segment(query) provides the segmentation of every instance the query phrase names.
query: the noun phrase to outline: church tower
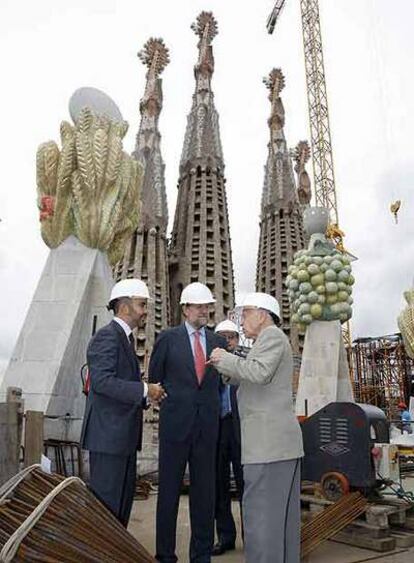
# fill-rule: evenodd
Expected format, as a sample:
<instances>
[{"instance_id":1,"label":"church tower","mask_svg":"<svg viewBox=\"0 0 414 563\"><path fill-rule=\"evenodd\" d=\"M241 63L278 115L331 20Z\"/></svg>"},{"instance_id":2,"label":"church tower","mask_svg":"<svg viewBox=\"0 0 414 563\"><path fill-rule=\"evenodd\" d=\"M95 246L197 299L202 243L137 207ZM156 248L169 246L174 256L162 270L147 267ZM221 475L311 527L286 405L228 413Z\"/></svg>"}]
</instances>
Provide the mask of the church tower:
<instances>
[{"instance_id":1,"label":"church tower","mask_svg":"<svg viewBox=\"0 0 414 563\"><path fill-rule=\"evenodd\" d=\"M289 302L286 288L284 284L287 274L288 266L292 263L295 252L304 247L304 238L301 207L298 199L291 160L284 133L285 113L280 94L285 84L285 79L280 69L273 69L268 77L264 81L269 91L269 99L271 103L271 113L268 123L270 131L270 141L268 145L268 155L265 172L261 206L260 233L256 278L256 291L269 293L278 299L281 309L281 318L282 328L289 338L295 355L300 353L300 340L295 326L291 328Z\"/></svg>"},{"instance_id":2,"label":"church tower","mask_svg":"<svg viewBox=\"0 0 414 563\"><path fill-rule=\"evenodd\" d=\"M196 84L191 111L187 119L187 125L179 170L178 196L170 247L170 273L172 325L181 323L181 313L179 301L182 288L194 281L205 283L212 291L216 299L215 312L211 314L209 324L213 325L227 317L227 313L234 307L234 283L224 171L224 162L220 138L218 113L215 109L211 81L214 70L214 61L211 43L217 32L217 24L212 13L201 12L192 28L199 38L198 49L198 60L194 70Z\"/></svg>"},{"instance_id":3,"label":"church tower","mask_svg":"<svg viewBox=\"0 0 414 563\"><path fill-rule=\"evenodd\" d=\"M141 212L139 225L126 248L123 260L118 264L115 273L117 280L132 277L138 277L146 282L154 302L148 308L148 315L145 327L138 329L136 345L138 357L144 371L157 334L169 325L169 288L167 246L167 237L168 215L164 172L165 166L161 155L160 142L161 137L158 127L159 116L162 108L162 82L160 75L169 62L169 53L162 39L150 38L138 56L147 69L145 92L140 103L141 122L136 139L136 145L132 156L143 165L144 171L140 204Z\"/></svg>"}]
</instances>

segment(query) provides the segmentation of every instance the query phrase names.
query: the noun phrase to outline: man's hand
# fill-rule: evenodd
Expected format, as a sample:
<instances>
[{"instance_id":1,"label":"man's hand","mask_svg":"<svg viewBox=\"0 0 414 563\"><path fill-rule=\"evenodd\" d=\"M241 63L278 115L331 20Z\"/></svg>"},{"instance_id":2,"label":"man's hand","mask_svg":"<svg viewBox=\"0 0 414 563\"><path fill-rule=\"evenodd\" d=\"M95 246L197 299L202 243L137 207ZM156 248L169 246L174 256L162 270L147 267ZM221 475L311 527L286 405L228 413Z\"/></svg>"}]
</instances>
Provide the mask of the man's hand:
<instances>
[{"instance_id":1,"label":"man's hand","mask_svg":"<svg viewBox=\"0 0 414 563\"><path fill-rule=\"evenodd\" d=\"M215 348L211 353L208 363L208 364L213 365L217 365L221 359L225 356L227 352L224 349L220 348Z\"/></svg>"},{"instance_id":2,"label":"man's hand","mask_svg":"<svg viewBox=\"0 0 414 563\"><path fill-rule=\"evenodd\" d=\"M160 403L163 399L167 397L167 395L161 384L157 383L158 384L148 384L148 393L147 397L153 402L155 402Z\"/></svg>"}]
</instances>

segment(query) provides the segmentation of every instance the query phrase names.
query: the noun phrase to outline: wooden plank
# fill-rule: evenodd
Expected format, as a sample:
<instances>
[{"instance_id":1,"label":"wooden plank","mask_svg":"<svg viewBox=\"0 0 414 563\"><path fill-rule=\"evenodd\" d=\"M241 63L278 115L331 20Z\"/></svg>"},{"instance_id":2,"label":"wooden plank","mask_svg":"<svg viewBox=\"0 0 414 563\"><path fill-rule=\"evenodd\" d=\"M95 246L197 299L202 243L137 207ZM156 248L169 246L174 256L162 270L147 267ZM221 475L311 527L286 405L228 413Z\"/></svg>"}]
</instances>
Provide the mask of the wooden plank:
<instances>
[{"instance_id":1,"label":"wooden plank","mask_svg":"<svg viewBox=\"0 0 414 563\"><path fill-rule=\"evenodd\" d=\"M0 486L18 472L19 450L20 445L19 436L19 403L1 403L0 408Z\"/></svg>"},{"instance_id":2,"label":"wooden plank","mask_svg":"<svg viewBox=\"0 0 414 563\"><path fill-rule=\"evenodd\" d=\"M357 534L359 532L367 534L374 538L380 538L389 537L390 533L390 528L382 528L368 524L367 522L361 519L356 519L349 527L345 528L345 531L353 531Z\"/></svg>"},{"instance_id":3,"label":"wooden plank","mask_svg":"<svg viewBox=\"0 0 414 563\"><path fill-rule=\"evenodd\" d=\"M404 528L411 530L414 530L414 516L411 516L411 512L410 515L406 517L406 520L404 524Z\"/></svg>"},{"instance_id":4,"label":"wooden plank","mask_svg":"<svg viewBox=\"0 0 414 563\"><path fill-rule=\"evenodd\" d=\"M369 549L380 552L385 552L394 550L396 546L396 541L394 537L378 538L374 538L368 534L364 534L358 531L345 530L347 531L341 531L331 539L336 542L343 543L357 547Z\"/></svg>"},{"instance_id":5,"label":"wooden plank","mask_svg":"<svg viewBox=\"0 0 414 563\"><path fill-rule=\"evenodd\" d=\"M44 435L43 428L43 419L44 417L43 412L37 411L26 411L25 418L25 431L24 448L25 452L24 457L24 461L25 467L38 463L40 463L43 450L43 445Z\"/></svg>"},{"instance_id":6,"label":"wooden plank","mask_svg":"<svg viewBox=\"0 0 414 563\"><path fill-rule=\"evenodd\" d=\"M18 472L20 468L22 440L23 427L24 413L24 401L22 398L22 389L17 387L7 387L6 393L7 399L7 403L13 403L18 405L18 421L17 444L17 457L19 465L18 466Z\"/></svg>"},{"instance_id":7,"label":"wooden plank","mask_svg":"<svg viewBox=\"0 0 414 563\"><path fill-rule=\"evenodd\" d=\"M414 533L406 531L400 530L392 530L390 534L390 536L394 538L396 542L397 547L410 547L414 546Z\"/></svg>"}]
</instances>

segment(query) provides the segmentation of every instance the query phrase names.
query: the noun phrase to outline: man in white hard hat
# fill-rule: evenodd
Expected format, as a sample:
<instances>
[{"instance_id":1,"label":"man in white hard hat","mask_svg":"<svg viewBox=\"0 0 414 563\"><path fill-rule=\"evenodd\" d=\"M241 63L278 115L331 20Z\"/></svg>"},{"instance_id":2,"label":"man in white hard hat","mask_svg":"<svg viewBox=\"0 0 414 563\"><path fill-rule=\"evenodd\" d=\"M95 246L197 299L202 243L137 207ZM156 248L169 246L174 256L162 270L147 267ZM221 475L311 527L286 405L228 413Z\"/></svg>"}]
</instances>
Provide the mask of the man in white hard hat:
<instances>
[{"instance_id":1,"label":"man in white hard hat","mask_svg":"<svg viewBox=\"0 0 414 563\"><path fill-rule=\"evenodd\" d=\"M238 404L240 412L242 441L242 458L244 482L243 512L246 563L300 563L300 459L303 455L302 437L300 427L293 411L292 392L292 381L293 363L291 348L287 337L278 327L280 314L278 301L267 293L250 293L242 302L242 325L245 336L255 341L245 360L220 349L214 349L209 360L228 381L238 383Z\"/></svg>"},{"instance_id":2,"label":"man in white hard hat","mask_svg":"<svg viewBox=\"0 0 414 563\"><path fill-rule=\"evenodd\" d=\"M221 404L219 434L217 452L216 495L216 504L215 511L216 531L218 540L213 549L212 555L217 556L235 548L236 536L236 527L231 508L230 476L232 467L238 498L241 504L243 492L243 475L241 463L241 447L240 424L237 402L237 385L223 384L220 390ZM216 325L215 332L227 340L227 350L231 353L236 353L239 342L239 327L230 320L226 319Z\"/></svg>"},{"instance_id":3,"label":"man in white hard hat","mask_svg":"<svg viewBox=\"0 0 414 563\"><path fill-rule=\"evenodd\" d=\"M156 560L165 563L178 561L175 553L176 541L176 528L180 494L185 469L188 462L190 474L190 488L189 493L191 528L191 535L189 561L193 563L210 563L214 537L215 471L216 448L220 413L220 376L212 366L206 366L206 362L213 348L226 345L225 341L206 328L211 306L215 301L208 287L196 281L183 288L180 301L185 321L181 325L162 332L155 343L149 364L149 381L161 383L168 395L160 406L159 423L159 485L156 524Z\"/></svg>"},{"instance_id":4,"label":"man in white hard hat","mask_svg":"<svg viewBox=\"0 0 414 563\"><path fill-rule=\"evenodd\" d=\"M87 399L81 437L81 446L89 451L90 471L90 488L121 522L127 528L135 487L137 450L141 450L142 436L142 414L147 398L153 401L161 401L165 394L161 385L142 382L139 365L135 352L132 330L145 321L148 302L150 298L146 284L138 279L128 279L118 282L112 289L108 309L114 312L114 319L95 334L88 345L87 360L90 376L90 388Z\"/></svg>"}]
</instances>

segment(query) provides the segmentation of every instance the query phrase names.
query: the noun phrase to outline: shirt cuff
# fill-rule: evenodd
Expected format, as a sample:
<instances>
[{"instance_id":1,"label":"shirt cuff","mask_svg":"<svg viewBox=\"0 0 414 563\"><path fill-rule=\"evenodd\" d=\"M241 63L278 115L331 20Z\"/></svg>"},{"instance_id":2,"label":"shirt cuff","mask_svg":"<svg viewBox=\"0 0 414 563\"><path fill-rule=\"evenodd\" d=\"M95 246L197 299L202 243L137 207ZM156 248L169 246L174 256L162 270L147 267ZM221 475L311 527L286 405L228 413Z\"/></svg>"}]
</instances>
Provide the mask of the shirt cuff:
<instances>
[{"instance_id":1,"label":"shirt cuff","mask_svg":"<svg viewBox=\"0 0 414 563\"><path fill-rule=\"evenodd\" d=\"M143 396L145 398L147 398L148 392L148 384L145 382L143 382L144 389Z\"/></svg>"}]
</instances>

